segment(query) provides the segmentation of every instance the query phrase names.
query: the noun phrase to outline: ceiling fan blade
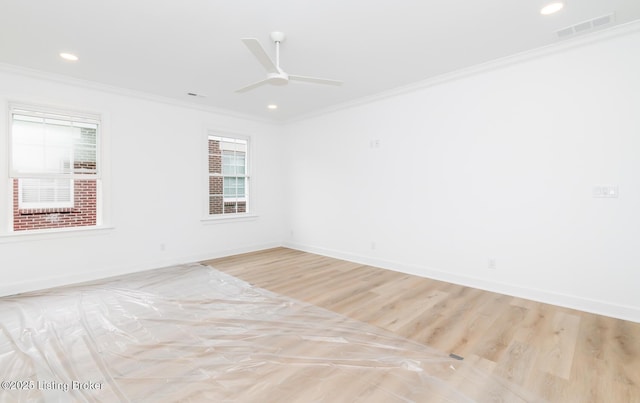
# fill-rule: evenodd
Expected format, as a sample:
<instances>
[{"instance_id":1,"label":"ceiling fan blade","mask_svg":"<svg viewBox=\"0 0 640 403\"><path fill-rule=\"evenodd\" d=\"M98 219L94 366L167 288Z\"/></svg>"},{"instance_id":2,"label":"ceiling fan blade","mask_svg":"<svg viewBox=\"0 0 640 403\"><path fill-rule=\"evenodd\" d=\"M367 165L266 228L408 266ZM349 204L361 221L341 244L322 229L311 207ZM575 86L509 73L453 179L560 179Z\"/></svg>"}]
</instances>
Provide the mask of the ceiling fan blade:
<instances>
[{"instance_id":1,"label":"ceiling fan blade","mask_svg":"<svg viewBox=\"0 0 640 403\"><path fill-rule=\"evenodd\" d=\"M265 79L246 86L239 89L235 90L236 93L242 93L246 92L263 85L267 83L270 80L266 79Z\"/></svg>"},{"instance_id":2,"label":"ceiling fan blade","mask_svg":"<svg viewBox=\"0 0 640 403\"><path fill-rule=\"evenodd\" d=\"M245 38L241 40L247 47L263 66L267 72L272 73L277 73L278 71L276 64L272 60L268 55L258 40L254 38Z\"/></svg>"},{"instance_id":3,"label":"ceiling fan blade","mask_svg":"<svg viewBox=\"0 0 640 403\"><path fill-rule=\"evenodd\" d=\"M310 77L295 75L289 75L289 79L292 80L312 83L339 86L343 84L343 82L341 81L329 79L322 78Z\"/></svg>"}]
</instances>

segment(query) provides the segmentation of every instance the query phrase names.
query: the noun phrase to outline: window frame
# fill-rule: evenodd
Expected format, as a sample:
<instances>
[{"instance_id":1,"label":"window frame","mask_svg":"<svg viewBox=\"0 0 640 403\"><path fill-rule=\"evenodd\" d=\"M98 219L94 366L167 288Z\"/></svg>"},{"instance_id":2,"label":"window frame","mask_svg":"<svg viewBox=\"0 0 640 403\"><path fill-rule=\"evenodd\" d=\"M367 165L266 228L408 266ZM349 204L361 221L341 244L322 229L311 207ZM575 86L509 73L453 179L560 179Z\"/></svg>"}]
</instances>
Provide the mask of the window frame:
<instances>
[{"instance_id":1,"label":"window frame","mask_svg":"<svg viewBox=\"0 0 640 403\"><path fill-rule=\"evenodd\" d=\"M201 221L204 223L212 223L230 221L239 221L257 218L255 203L255 180L252 173L253 147L253 140L252 136L242 133L233 132L225 130L206 129L204 137L205 150L204 157L204 176L203 185L204 189L203 208L203 217ZM245 197L239 198L229 198L228 201L246 202L246 211L238 213L227 213L211 214L210 209L210 177L212 176L209 170L210 159L209 146L209 141L211 137L225 138L246 141L245 166L245 175L229 175L229 177L236 177L240 176L245 178ZM224 179L223 180L222 189L223 202L228 200L224 196ZM225 178L221 173L220 177Z\"/></svg>"}]
</instances>

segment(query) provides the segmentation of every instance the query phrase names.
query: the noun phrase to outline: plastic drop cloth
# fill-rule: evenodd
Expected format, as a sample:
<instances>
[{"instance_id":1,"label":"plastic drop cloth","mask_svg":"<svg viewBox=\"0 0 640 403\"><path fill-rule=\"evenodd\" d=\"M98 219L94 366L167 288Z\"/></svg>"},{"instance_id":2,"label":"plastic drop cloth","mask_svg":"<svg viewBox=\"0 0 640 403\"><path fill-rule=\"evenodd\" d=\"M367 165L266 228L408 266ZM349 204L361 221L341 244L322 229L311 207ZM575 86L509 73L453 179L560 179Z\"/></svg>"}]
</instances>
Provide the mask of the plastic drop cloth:
<instances>
[{"instance_id":1,"label":"plastic drop cloth","mask_svg":"<svg viewBox=\"0 0 640 403\"><path fill-rule=\"evenodd\" d=\"M0 298L0 402L329 402L527 402L541 400L501 378L476 368L471 362L454 360L443 353L377 328L317 307L264 290L206 266L196 264L150 271L95 282Z\"/></svg>"}]
</instances>

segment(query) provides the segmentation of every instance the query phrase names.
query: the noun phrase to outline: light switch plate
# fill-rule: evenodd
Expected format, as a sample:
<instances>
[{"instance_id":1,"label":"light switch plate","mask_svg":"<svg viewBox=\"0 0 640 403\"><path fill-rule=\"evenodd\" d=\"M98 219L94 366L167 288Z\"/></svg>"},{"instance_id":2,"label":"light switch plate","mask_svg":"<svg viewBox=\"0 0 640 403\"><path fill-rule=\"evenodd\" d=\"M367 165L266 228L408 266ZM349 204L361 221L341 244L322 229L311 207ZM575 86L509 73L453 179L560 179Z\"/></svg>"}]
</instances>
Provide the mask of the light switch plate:
<instances>
[{"instance_id":1,"label":"light switch plate","mask_svg":"<svg viewBox=\"0 0 640 403\"><path fill-rule=\"evenodd\" d=\"M618 194L619 194L617 186L607 185L597 185L593 187L593 198L618 198Z\"/></svg>"}]
</instances>

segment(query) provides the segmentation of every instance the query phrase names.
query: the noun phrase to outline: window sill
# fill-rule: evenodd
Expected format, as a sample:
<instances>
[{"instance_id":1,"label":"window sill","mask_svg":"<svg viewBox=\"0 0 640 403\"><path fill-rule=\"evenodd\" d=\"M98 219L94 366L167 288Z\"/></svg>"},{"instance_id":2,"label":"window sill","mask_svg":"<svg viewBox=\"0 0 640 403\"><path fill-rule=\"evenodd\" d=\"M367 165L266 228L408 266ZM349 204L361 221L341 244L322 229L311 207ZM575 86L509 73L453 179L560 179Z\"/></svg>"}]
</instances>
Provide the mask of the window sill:
<instances>
[{"instance_id":1,"label":"window sill","mask_svg":"<svg viewBox=\"0 0 640 403\"><path fill-rule=\"evenodd\" d=\"M208 216L201 219L201 222L206 225L210 224L214 224L232 222L252 221L257 220L259 216L255 214L247 213L242 213L238 214L223 214L219 217L215 216Z\"/></svg>"},{"instance_id":2,"label":"window sill","mask_svg":"<svg viewBox=\"0 0 640 403\"><path fill-rule=\"evenodd\" d=\"M92 226L90 227L62 228L18 231L2 234L0 234L0 244L4 243L19 242L25 242L38 240L55 239L92 235L104 234L114 229L112 226Z\"/></svg>"}]
</instances>

